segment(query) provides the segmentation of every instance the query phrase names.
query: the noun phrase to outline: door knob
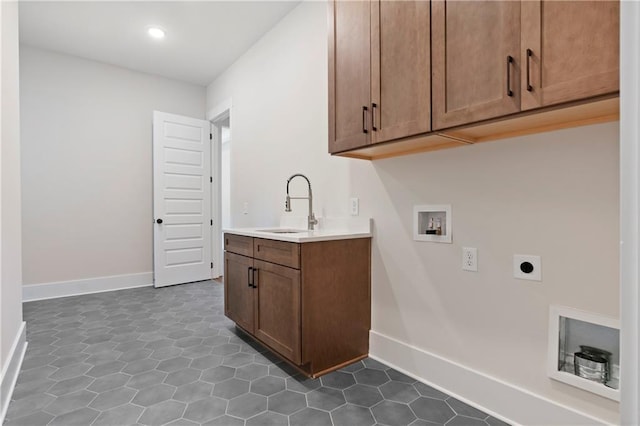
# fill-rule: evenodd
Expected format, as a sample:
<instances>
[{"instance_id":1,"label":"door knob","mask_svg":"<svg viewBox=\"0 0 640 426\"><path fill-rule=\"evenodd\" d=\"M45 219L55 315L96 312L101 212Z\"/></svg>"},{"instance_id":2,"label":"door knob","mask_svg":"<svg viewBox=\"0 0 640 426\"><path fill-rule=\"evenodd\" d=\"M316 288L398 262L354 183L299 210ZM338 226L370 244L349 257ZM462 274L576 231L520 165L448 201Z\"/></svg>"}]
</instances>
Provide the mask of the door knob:
<instances>
[{"instance_id":1,"label":"door knob","mask_svg":"<svg viewBox=\"0 0 640 426\"><path fill-rule=\"evenodd\" d=\"M162 224L163 222L164 221L160 218L159 217L156 221L157 224Z\"/></svg>"}]
</instances>

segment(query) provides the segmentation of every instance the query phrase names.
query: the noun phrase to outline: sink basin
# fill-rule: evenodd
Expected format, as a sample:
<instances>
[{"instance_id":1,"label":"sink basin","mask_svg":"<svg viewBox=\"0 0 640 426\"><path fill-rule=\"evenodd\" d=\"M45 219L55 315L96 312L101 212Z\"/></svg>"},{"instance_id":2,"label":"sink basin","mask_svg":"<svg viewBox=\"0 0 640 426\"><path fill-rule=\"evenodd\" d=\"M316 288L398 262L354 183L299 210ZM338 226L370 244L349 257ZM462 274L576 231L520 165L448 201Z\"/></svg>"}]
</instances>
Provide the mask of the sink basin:
<instances>
[{"instance_id":1,"label":"sink basin","mask_svg":"<svg viewBox=\"0 0 640 426\"><path fill-rule=\"evenodd\" d=\"M261 232L279 234L289 234L302 233L307 232L306 230L286 229L278 228L280 229L273 229L257 230L257 232Z\"/></svg>"}]
</instances>

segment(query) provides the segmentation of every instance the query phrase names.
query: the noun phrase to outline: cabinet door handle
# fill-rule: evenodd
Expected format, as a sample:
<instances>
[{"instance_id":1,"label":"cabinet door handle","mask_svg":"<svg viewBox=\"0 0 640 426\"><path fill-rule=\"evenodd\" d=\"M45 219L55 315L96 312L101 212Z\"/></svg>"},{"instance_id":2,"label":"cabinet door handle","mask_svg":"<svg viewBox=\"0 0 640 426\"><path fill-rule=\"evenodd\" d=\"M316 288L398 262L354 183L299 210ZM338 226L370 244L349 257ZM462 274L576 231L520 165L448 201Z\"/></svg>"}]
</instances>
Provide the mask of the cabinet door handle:
<instances>
[{"instance_id":1,"label":"cabinet door handle","mask_svg":"<svg viewBox=\"0 0 640 426\"><path fill-rule=\"evenodd\" d=\"M253 288L253 285L251 281L252 277L252 272L253 268L252 267L248 267L248 273L247 278L248 286L249 288Z\"/></svg>"},{"instance_id":2,"label":"cabinet door handle","mask_svg":"<svg viewBox=\"0 0 640 426\"><path fill-rule=\"evenodd\" d=\"M362 117L362 130L364 134L368 133L368 131L366 127L366 115L368 110L367 106L363 106Z\"/></svg>"},{"instance_id":3,"label":"cabinet door handle","mask_svg":"<svg viewBox=\"0 0 640 426\"><path fill-rule=\"evenodd\" d=\"M507 70L507 96L511 97L513 96L513 92L511 89L511 65L514 61L512 56L508 55L507 58L507 66L506 64Z\"/></svg>"},{"instance_id":4,"label":"cabinet door handle","mask_svg":"<svg viewBox=\"0 0 640 426\"><path fill-rule=\"evenodd\" d=\"M373 131L377 131L377 127L376 126L375 121L376 115L375 117L377 105L376 103L372 103L372 129Z\"/></svg>"},{"instance_id":5,"label":"cabinet door handle","mask_svg":"<svg viewBox=\"0 0 640 426\"><path fill-rule=\"evenodd\" d=\"M526 64L526 79L527 91L531 92L532 90L533 92L533 87L530 83L530 61L533 54L532 50L527 48L526 53L527 57Z\"/></svg>"},{"instance_id":6,"label":"cabinet door handle","mask_svg":"<svg viewBox=\"0 0 640 426\"><path fill-rule=\"evenodd\" d=\"M257 286L255 284L255 272L259 271L258 270L257 268L252 268L252 288L257 288Z\"/></svg>"}]
</instances>

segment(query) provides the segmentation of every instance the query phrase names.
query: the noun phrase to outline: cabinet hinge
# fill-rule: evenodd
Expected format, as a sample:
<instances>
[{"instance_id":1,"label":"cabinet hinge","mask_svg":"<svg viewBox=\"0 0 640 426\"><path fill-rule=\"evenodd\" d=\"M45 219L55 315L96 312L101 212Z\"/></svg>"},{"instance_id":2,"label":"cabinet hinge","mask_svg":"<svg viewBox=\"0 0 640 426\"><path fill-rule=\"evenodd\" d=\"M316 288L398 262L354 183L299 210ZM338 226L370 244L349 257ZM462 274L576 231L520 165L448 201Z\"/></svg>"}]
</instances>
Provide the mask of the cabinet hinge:
<instances>
[{"instance_id":1,"label":"cabinet hinge","mask_svg":"<svg viewBox=\"0 0 640 426\"><path fill-rule=\"evenodd\" d=\"M210 134L210 140L212 140L212 136L213 136L211 132Z\"/></svg>"},{"instance_id":2,"label":"cabinet hinge","mask_svg":"<svg viewBox=\"0 0 640 426\"><path fill-rule=\"evenodd\" d=\"M213 179L211 175L210 177L210 183L214 182L213 181Z\"/></svg>"},{"instance_id":3,"label":"cabinet hinge","mask_svg":"<svg viewBox=\"0 0 640 426\"><path fill-rule=\"evenodd\" d=\"M212 266L210 266L212 270L213 268L213 263L212 261L210 265Z\"/></svg>"},{"instance_id":4,"label":"cabinet hinge","mask_svg":"<svg viewBox=\"0 0 640 426\"><path fill-rule=\"evenodd\" d=\"M211 227L213 225L213 221L211 218L210 223Z\"/></svg>"}]
</instances>

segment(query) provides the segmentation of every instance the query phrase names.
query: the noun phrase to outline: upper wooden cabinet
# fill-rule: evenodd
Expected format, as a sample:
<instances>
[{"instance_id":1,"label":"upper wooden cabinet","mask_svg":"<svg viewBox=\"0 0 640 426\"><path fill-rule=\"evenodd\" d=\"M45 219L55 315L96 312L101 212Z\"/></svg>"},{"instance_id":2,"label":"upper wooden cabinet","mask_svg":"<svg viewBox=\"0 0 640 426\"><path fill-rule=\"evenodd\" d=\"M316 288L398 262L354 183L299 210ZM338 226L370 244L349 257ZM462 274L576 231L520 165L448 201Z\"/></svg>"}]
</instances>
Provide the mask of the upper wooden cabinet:
<instances>
[{"instance_id":1,"label":"upper wooden cabinet","mask_svg":"<svg viewBox=\"0 0 640 426\"><path fill-rule=\"evenodd\" d=\"M515 113L520 110L520 69L518 65L520 48L520 2L514 1L432 1L433 95L433 129L441 129Z\"/></svg>"},{"instance_id":2,"label":"upper wooden cabinet","mask_svg":"<svg viewBox=\"0 0 640 426\"><path fill-rule=\"evenodd\" d=\"M523 73L521 88L522 92L522 109L526 110L615 92L619 90L619 1L537 1L523 1L522 6L522 37L520 62Z\"/></svg>"},{"instance_id":3,"label":"upper wooden cabinet","mask_svg":"<svg viewBox=\"0 0 640 426\"><path fill-rule=\"evenodd\" d=\"M615 1L467 1L434 0L432 21L433 37L433 128L439 130L512 114L520 111L585 99L618 91L619 47L619 3Z\"/></svg>"},{"instance_id":4,"label":"upper wooden cabinet","mask_svg":"<svg viewBox=\"0 0 640 426\"><path fill-rule=\"evenodd\" d=\"M349 157L373 159L452 147L527 134L614 120L619 116L619 104L613 99L619 90L619 0L586 1L578 0L465 0L397 1L389 0L333 1L329 5L329 152Z\"/></svg>"},{"instance_id":5,"label":"upper wooden cabinet","mask_svg":"<svg viewBox=\"0 0 640 426\"><path fill-rule=\"evenodd\" d=\"M430 3L425 1L332 1L329 6L329 150L333 153L340 152L374 143L389 141L430 131Z\"/></svg>"}]
</instances>

